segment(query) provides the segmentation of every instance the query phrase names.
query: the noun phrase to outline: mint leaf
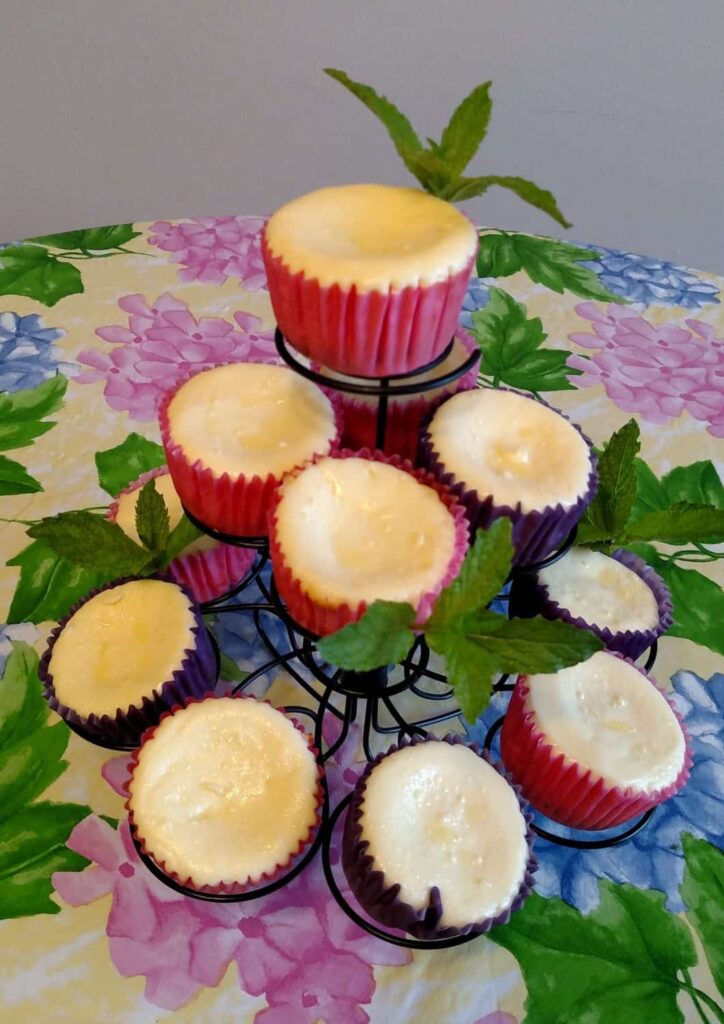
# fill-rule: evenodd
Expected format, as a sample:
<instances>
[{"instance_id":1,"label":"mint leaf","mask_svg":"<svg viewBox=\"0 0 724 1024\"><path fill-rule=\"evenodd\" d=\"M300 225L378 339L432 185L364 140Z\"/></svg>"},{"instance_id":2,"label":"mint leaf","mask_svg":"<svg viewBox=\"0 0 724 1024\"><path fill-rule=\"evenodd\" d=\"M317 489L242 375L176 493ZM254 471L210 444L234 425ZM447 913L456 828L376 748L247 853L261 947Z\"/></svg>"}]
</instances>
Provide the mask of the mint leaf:
<instances>
[{"instance_id":1,"label":"mint leaf","mask_svg":"<svg viewBox=\"0 0 724 1024\"><path fill-rule=\"evenodd\" d=\"M661 483L646 462L640 458L636 458L634 463L636 478L636 499L630 514L630 522L638 519L644 512L664 508L671 504Z\"/></svg>"},{"instance_id":2,"label":"mint leaf","mask_svg":"<svg viewBox=\"0 0 724 1024\"><path fill-rule=\"evenodd\" d=\"M73 828L90 813L90 807L74 804L37 803L24 808L0 825L0 920L41 913L59 913L60 907L50 898L53 892L52 875L57 870L76 871L83 869L89 863L84 857L68 849L65 844Z\"/></svg>"},{"instance_id":3,"label":"mint leaf","mask_svg":"<svg viewBox=\"0 0 724 1024\"><path fill-rule=\"evenodd\" d=\"M130 539L117 524L106 519L102 516L85 511L70 511L45 519L29 528L27 532L31 538L43 541L55 554L81 568L109 573L113 576L136 575L149 565L149 553Z\"/></svg>"},{"instance_id":4,"label":"mint leaf","mask_svg":"<svg viewBox=\"0 0 724 1024\"><path fill-rule=\"evenodd\" d=\"M53 306L64 296L84 292L80 273L76 267L57 259L41 246L35 245L7 246L0 251L0 295L24 296L38 301L48 306Z\"/></svg>"},{"instance_id":5,"label":"mint leaf","mask_svg":"<svg viewBox=\"0 0 724 1024\"><path fill-rule=\"evenodd\" d=\"M96 453L95 459L100 485L110 496L115 497L143 473L161 466L165 464L164 448L133 431L119 446Z\"/></svg>"},{"instance_id":6,"label":"mint leaf","mask_svg":"<svg viewBox=\"0 0 724 1024\"><path fill-rule=\"evenodd\" d=\"M11 652L6 662L0 687L0 748L19 742L22 737L39 729L45 724L49 715L49 708L43 696L37 675L39 659L37 654L31 646L23 642L12 642Z\"/></svg>"},{"instance_id":7,"label":"mint leaf","mask_svg":"<svg viewBox=\"0 0 724 1024\"><path fill-rule=\"evenodd\" d=\"M554 672L586 660L603 647L601 640L592 633L559 620L547 620L540 617L521 619L509 619L488 611L469 614L461 624L471 642L483 649L498 671L525 674Z\"/></svg>"},{"instance_id":8,"label":"mint leaf","mask_svg":"<svg viewBox=\"0 0 724 1024\"><path fill-rule=\"evenodd\" d=\"M639 541L657 540L662 543L675 544L682 538L689 542L702 542L708 539L717 542L724 540L724 510L705 505L695 505L681 502L664 509L645 513L627 527L625 532L628 540Z\"/></svg>"},{"instance_id":9,"label":"mint leaf","mask_svg":"<svg viewBox=\"0 0 724 1024\"><path fill-rule=\"evenodd\" d=\"M492 101L489 94L492 82L488 81L477 86L464 98L455 110L443 132L438 150L438 154L448 166L454 175L458 175L463 171L477 151L486 135L492 111Z\"/></svg>"},{"instance_id":10,"label":"mint leaf","mask_svg":"<svg viewBox=\"0 0 724 1024\"><path fill-rule=\"evenodd\" d=\"M697 957L689 930L684 922L664 909L665 894L601 880L599 908L585 916L559 898L545 899L534 892L507 924L493 929L487 937L513 954L521 967L528 993L525 1020L530 1024L629 1024L633 1021L654 1021L658 1024L682 1024L684 1018L677 1005L677 994L681 987L677 974L695 964Z\"/></svg>"},{"instance_id":11,"label":"mint leaf","mask_svg":"<svg viewBox=\"0 0 724 1024\"><path fill-rule=\"evenodd\" d=\"M492 691L492 681L496 673L495 663L487 654L463 635L453 630L449 630L427 634L428 643L432 649L445 658L448 679L465 719L472 724L488 705Z\"/></svg>"},{"instance_id":12,"label":"mint leaf","mask_svg":"<svg viewBox=\"0 0 724 1024\"><path fill-rule=\"evenodd\" d=\"M66 250L74 250L102 252L119 247L142 233L133 230L133 224L127 223L123 224L51 234L28 239L29 242Z\"/></svg>"},{"instance_id":13,"label":"mint leaf","mask_svg":"<svg viewBox=\"0 0 724 1024\"><path fill-rule=\"evenodd\" d=\"M684 832L681 838L686 864L683 882L680 890L682 898L688 906L688 919L694 924L706 956L715 983L720 993L724 996L724 853L706 841Z\"/></svg>"},{"instance_id":14,"label":"mint leaf","mask_svg":"<svg viewBox=\"0 0 724 1024\"><path fill-rule=\"evenodd\" d=\"M599 256L589 250L560 241L529 235L514 233L504 233L515 252L515 261L510 256L507 261L508 275L522 269L534 282L543 284L549 289L558 293L569 291L582 297L617 303L626 302L622 298L608 291L601 283L597 274L581 263L598 260ZM490 236L497 237L497 233L484 232L481 236L481 243L478 258L478 275L482 277L505 276L498 265L497 272L493 269L496 252L489 240Z\"/></svg>"},{"instance_id":15,"label":"mint leaf","mask_svg":"<svg viewBox=\"0 0 724 1024\"><path fill-rule=\"evenodd\" d=\"M33 388L10 393L0 394L0 450L8 450L32 445L34 439L51 429L54 424L40 422L47 416L58 410L62 405L67 386L67 379L59 374Z\"/></svg>"},{"instance_id":16,"label":"mint leaf","mask_svg":"<svg viewBox=\"0 0 724 1024\"><path fill-rule=\"evenodd\" d=\"M91 590L114 578L114 572L84 569L61 558L46 543L36 540L8 561L7 566L20 566L20 576L7 617L9 623L31 622L35 624L63 618L74 604Z\"/></svg>"},{"instance_id":17,"label":"mint leaf","mask_svg":"<svg viewBox=\"0 0 724 1024\"><path fill-rule=\"evenodd\" d=\"M455 180L445 198L454 202L460 202L484 194L490 187L497 186L505 188L511 191L524 201L545 213L565 228L569 228L573 225L568 222L558 207L556 200L551 192L522 177L490 175L468 178L460 177Z\"/></svg>"},{"instance_id":18,"label":"mint leaf","mask_svg":"<svg viewBox=\"0 0 724 1024\"><path fill-rule=\"evenodd\" d=\"M163 555L169 536L169 517L165 502L162 496L156 489L155 479L151 479L144 484L138 497L135 510L135 517L136 531L143 545L155 556Z\"/></svg>"},{"instance_id":19,"label":"mint leaf","mask_svg":"<svg viewBox=\"0 0 724 1024\"><path fill-rule=\"evenodd\" d=\"M326 74L341 84L360 100L384 125L398 152L404 158L401 146L413 150L422 150L422 145L409 120L389 99L376 93L374 89L367 85L353 80L342 70L329 67L324 69Z\"/></svg>"},{"instance_id":20,"label":"mint leaf","mask_svg":"<svg viewBox=\"0 0 724 1024\"><path fill-rule=\"evenodd\" d=\"M164 554L164 568L187 547L194 541L203 535L202 531L193 525L184 513L179 522L171 532L168 538Z\"/></svg>"},{"instance_id":21,"label":"mint leaf","mask_svg":"<svg viewBox=\"0 0 724 1024\"><path fill-rule=\"evenodd\" d=\"M636 478L635 459L640 447L638 423L632 418L606 442L598 460L598 488L594 499L584 515L580 529L580 541L609 539L613 544L622 535L636 497Z\"/></svg>"},{"instance_id":22,"label":"mint leaf","mask_svg":"<svg viewBox=\"0 0 724 1024\"><path fill-rule=\"evenodd\" d=\"M526 307L502 289L490 287L487 306L472 313L472 331L482 349L481 373L492 377L494 386L504 383L519 389L537 392L548 390L567 390L573 388L567 377L580 372L567 367L567 360L571 353L567 351L541 351L540 347L547 337L539 318L528 319Z\"/></svg>"},{"instance_id":23,"label":"mint leaf","mask_svg":"<svg viewBox=\"0 0 724 1024\"><path fill-rule=\"evenodd\" d=\"M724 656L724 632L721 627L724 620L724 591L711 579L694 569L684 569L670 561L663 559L650 544L631 544L629 548L644 559L663 579L671 593L674 621L666 636L681 637L706 647Z\"/></svg>"},{"instance_id":24,"label":"mint leaf","mask_svg":"<svg viewBox=\"0 0 724 1024\"><path fill-rule=\"evenodd\" d=\"M446 193L450 184L450 170L443 160L433 151L421 149L417 150L400 142L398 149L408 170L415 176L426 191L442 198L446 198Z\"/></svg>"},{"instance_id":25,"label":"mint leaf","mask_svg":"<svg viewBox=\"0 0 724 1024\"><path fill-rule=\"evenodd\" d=\"M457 577L438 596L434 609L426 625L426 632L433 632L455 625L460 615L472 611L485 608L501 590L509 574L513 558L512 525L509 519L502 517L493 523L488 531L478 530L473 544L467 553Z\"/></svg>"},{"instance_id":26,"label":"mint leaf","mask_svg":"<svg viewBox=\"0 0 724 1024\"><path fill-rule=\"evenodd\" d=\"M41 492L44 488L36 479L28 474L26 469L19 463L0 455L0 495L11 495Z\"/></svg>"},{"instance_id":27,"label":"mint leaf","mask_svg":"<svg viewBox=\"0 0 724 1024\"><path fill-rule=\"evenodd\" d=\"M328 663L347 670L365 671L397 663L403 660L412 646L415 636L412 628L415 622L415 611L410 604L390 601L374 601L359 620L318 641L318 651Z\"/></svg>"}]
</instances>

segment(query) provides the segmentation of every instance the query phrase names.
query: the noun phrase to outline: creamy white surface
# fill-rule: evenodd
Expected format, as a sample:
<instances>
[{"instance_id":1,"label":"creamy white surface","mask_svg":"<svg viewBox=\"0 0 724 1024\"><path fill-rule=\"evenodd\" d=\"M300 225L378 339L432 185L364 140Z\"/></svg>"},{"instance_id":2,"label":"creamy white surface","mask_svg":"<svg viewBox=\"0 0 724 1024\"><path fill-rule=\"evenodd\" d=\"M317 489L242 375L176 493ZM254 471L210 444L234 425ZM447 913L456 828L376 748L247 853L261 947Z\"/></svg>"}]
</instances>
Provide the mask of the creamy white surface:
<instances>
[{"instance_id":1,"label":"creamy white surface","mask_svg":"<svg viewBox=\"0 0 724 1024\"><path fill-rule=\"evenodd\" d=\"M101 592L84 604L69 620L54 645L49 667L58 699L83 716L108 714L114 716L118 708L125 710L140 703L143 696L148 696L171 678L173 671L180 667L185 651L193 646L194 617L189 600L176 584L149 579L131 581Z\"/></svg>"},{"instance_id":2,"label":"creamy white surface","mask_svg":"<svg viewBox=\"0 0 724 1024\"><path fill-rule=\"evenodd\" d=\"M117 500L115 520L124 532L136 542L140 543L136 527L135 517L136 506L142 489L139 485L135 490L122 493ZM169 525L171 532L178 525L183 514L183 508L179 497L174 487L170 474L166 472L157 476L154 480L157 492L163 497L169 517ZM180 555L187 555L203 551L207 551L219 546L218 542L207 536L200 536L182 551Z\"/></svg>"},{"instance_id":3,"label":"creamy white surface","mask_svg":"<svg viewBox=\"0 0 724 1024\"><path fill-rule=\"evenodd\" d=\"M309 594L320 603L334 605L345 602L353 606L378 599L408 601L414 605L443 578L455 548L455 521L434 490L419 483L407 473L389 465L358 458L338 459L326 457L283 483L277 514L277 536L287 564Z\"/></svg>"},{"instance_id":4,"label":"creamy white surface","mask_svg":"<svg viewBox=\"0 0 724 1024\"><path fill-rule=\"evenodd\" d=\"M528 678L529 693L526 704L534 713L536 725L556 751L603 777L607 784L649 793L672 784L683 766L685 749L683 733L671 708L661 694L635 667L604 651L595 654L585 662L554 674L533 675Z\"/></svg>"},{"instance_id":5,"label":"creamy white surface","mask_svg":"<svg viewBox=\"0 0 724 1024\"><path fill-rule=\"evenodd\" d=\"M225 697L192 704L164 720L151 739L141 749L130 787L130 805L139 831L155 859L184 878L190 877L196 886L258 880L294 855L316 821L318 771L307 740L281 712L260 701Z\"/></svg>"},{"instance_id":6,"label":"creamy white surface","mask_svg":"<svg viewBox=\"0 0 724 1024\"><path fill-rule=\"evenodd\" d=\"M356 184L319 189L291 201L273 213L266 227L266 239L272 253L280 257L292 273L303 271L308 279L316 279L324 286L336 283L344 287L356 286L359 291L398 289L408 286L427 285L441 281L463 269L477 248L477 234L471 222L451 204L420 190L373 184Z\"/></svg>"},{"instance_id":7,"label":"creamy white surface","mask_svg":"<svg viewBox=\"0 0 724 1024\"><path fill-rule=\"evenodd\" d=\"M421 374L415 376L415 381L422 382L436 378L459 366L471 354L458 338L455 338L450 354L436 367ZM389 406L403 406L412 402L418 402L422 399L430 402L444 394L455 390L459 383L459 379L450 384L432 389L420 394L406 395L389 398L388 402ZM376 408L379 400L376 396L359 395L342 393L342 398L346 400ZM359 378L350 377L323 366L319 371L332 380L351 381L359 381ZM364 382L374 385L374 381Z\"/></svg>"},{"instance_id":8,"label":"creamy white surface","mask_svg":"<svg viewBox=\"0 0 724 1024\"><path fill-rule=\"evenodd\" d=\"M427 905L431 887L439 887L443 909L442 926L460 926L496 915L508 906L522 884L528 855L524 819L514 792L504 778L468 747L433 741L402 749L381 761L368 778L362 804L361 826L376 868L384 873L387 885L401 884L400 898L418 910Z\"/></svg>"},{"instance_id":9,"label":"creamy white surface","mask_svg":"<svg viewBox=\"0 0 724 1024\"><path fill-rule=\"evenodd\" d=\"M614 632L630 630L652 630L659 624L659 614L656 599L652 590L635 572L616 560L600 552L574 547L565 557L540 572L537 577L547 590L549 597L560 606L589 624L608 628Z\"/></svg>"},{"instance_id":10,"label":"creamy white surface","mask_svg":"<svg viewBox=\"0 0 724 1024\"><path fill-rule=\"evenodd\" d=\"M169 404L168 413L171 437L182 449L189 462L197 460L218 474L226 472L232 476L279 476L318 453L328 453L336 433L333 406L321 389L286 367L253 363L239 363L205 371L193 377L181 387Z\"/></svg>"},{"instance_id":11,"label":"creamy white surface","mask_svg":"<svg viewBox=\"0 0 724 1024\"><path fill-rule=\"evenodd\" d=\"M589 447L576 429L562 416L538 402L512 392L483 388L456 394L441 405L432 420L429 429L433 446L447 469L482 497L492 495L495 503L513 506L520 502L523 513L559 504L566 508L572 506L585 493L591 468Z\"/></svg>"}]
</instances>

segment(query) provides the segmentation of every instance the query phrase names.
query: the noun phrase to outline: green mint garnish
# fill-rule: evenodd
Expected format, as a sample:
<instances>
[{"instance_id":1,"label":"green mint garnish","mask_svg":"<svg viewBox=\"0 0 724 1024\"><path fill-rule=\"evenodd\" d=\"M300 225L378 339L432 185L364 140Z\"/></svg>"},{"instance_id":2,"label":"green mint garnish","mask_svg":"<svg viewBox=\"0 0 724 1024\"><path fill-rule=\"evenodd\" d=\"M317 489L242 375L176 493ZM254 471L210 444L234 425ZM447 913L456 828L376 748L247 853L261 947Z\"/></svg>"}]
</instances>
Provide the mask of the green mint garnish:
<instances>
[{"instance_id":1,"label":"green mint garnish","mask_svg":"<svg viewBox=\"0 0 724 1024\"><path fill-rule=\"evenodd\" d=\"M430 648L445 659L449 681L468 721L474 721L487 705L494 676L502 672L512 673L551 672L585 660L602 647L601 641L593 634L562 622L553 622L538 618L511 620L487 610L486 606L499 592L509 575L513 556L510 520L501 517L487 532L479 531L457 577L440 593L432 614L424 626L415 628L413 609L409 604L375 601L359 621L318 642L320 653L330 663L349 670L366 671L398 662L409 652L417 632L424 632Z\"/></svg>"},{"instance_id":2,"label":"green mint garnish","mask_svg":"<svg viewBox=\"0 0 724 1024\"><path fill-rule=\"evenodd\" d=\"M380 95L370 86L353 80L342 70L326 67L325 72L355 95L384 125L406 167L427 191L449 201L461 201L482 195L493 185L506 188L531 205L541 210L566 228L571 226L559 210L554 195L522 177L496 175L464 177L463 172L475 155L487 132L492 110L492 101L490 95L491 81L478 85L461 102L452 114L439 142L429 138L425 147L407 117L387 98Z\"/></svg>"}]
</instances>

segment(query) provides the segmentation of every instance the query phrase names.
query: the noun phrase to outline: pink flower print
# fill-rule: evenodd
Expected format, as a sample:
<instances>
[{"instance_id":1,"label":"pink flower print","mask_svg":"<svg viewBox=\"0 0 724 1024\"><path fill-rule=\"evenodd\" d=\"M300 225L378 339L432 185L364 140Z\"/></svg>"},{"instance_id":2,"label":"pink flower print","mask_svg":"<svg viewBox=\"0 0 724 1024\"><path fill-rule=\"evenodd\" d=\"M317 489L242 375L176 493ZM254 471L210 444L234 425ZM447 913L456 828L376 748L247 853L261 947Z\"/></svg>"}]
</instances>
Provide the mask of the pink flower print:
<instances>
[{"instance_id":1,"label":"pink flower print","mask_svg":"<svg viewBox=\"0 0 724 1024\"><path fill-rule=\"evenodd\" d=\"M504 1011L495 1011L476 1021L473 1024L518 1024L517 1018L513 1015Z\"/></svg>"},{"instance_id":2,"label":"pink flower print","mask_svg":"<svg viewBox=\"0 0 724 1024\"><path fill-rule=\"evenodd\" d=\"M312 863L286 887L258 901L241 904L212 904L184 897L165 886L146 870L133 845L126 820L116 830L92 815L75 828L67 844L93 863L82 872L57 872L52 879L57 892L69 905L78 906L112 893L107 929L111 961L124 977L145 976L147 1000L170 1011L186 1004L204 987L219 985L231 961L236 962L240 987L254 997L264 995L269 1005L255 1016L258 1024L307 1024L322 1019L328 1024L364 1024L369 1018L362 1006L370 1002L375 990L374 965L403 965L410 962L410 952L377 940L355 926L337 906L326 885L319 860ZM336 785L349 784L358 773L358 732L353 731L339 752L337 765L329 765ZM101 774L116 792L124 796L128 775L128 754L107 761ZM336 723L328 740L339 732Z\"/></svg>"},{"instance_id":3,"label":"pink flower print","mask_svg":"<svg viewBox=\"0 0 724 1024\"><path fill-rule=\"evenodd\" d=\"M264 223L264 217L237 217L205 218L175 223L160 221L151 224L149 242L174 255L174 262L183 264L178 276L185 281L202 281L221 284L231 277L238 278L246 290L253 291L265 287L266 279L261 251L261 233Z\"/></svg>"},{"instance_id":4,"label":"pink flower print","mask_svg":"<svg viewBox=\"0 0 724 1024\"><path fill-rule=\"evenodd\" d=\"M577 386L586 387L602 384L608 396L623 410L636 413L649 422L664 423L686 411L708 424L709 431L719 437L724 426L724 341L714 338L714 328L698 320L685 320L686 328L675 324L654 325L623 307L611 305L604 309L590 302L577 305L576 312L593 324L594 333L572 333L569 339L593 352L589 358L574 356L568 360L569 365L583 372L576 380Z\"/></svg>"},{"instance_id":5,"label":"pink flower print","mask_svg":"<svg viewBox=\"0 0 724 1024\"><path fill-rule=\"evenodd\" d=\"M272 332L260 330L260 318L240 311L234 315L235 324L217 317L195 318L185 303L171 295L163 294L150 306L142 295L123 296L118 302L120 308L128 314L128 324L99 327L95 333L114 347L108 352L92 349L81 352L77 359L87 368L76 379L81 383L105 382L104 395L112 408L129 413L132 419L155 420L158 402L166 391L191 373L229 361L271 361L276 359Z\"/></svg>"}]
</instances>

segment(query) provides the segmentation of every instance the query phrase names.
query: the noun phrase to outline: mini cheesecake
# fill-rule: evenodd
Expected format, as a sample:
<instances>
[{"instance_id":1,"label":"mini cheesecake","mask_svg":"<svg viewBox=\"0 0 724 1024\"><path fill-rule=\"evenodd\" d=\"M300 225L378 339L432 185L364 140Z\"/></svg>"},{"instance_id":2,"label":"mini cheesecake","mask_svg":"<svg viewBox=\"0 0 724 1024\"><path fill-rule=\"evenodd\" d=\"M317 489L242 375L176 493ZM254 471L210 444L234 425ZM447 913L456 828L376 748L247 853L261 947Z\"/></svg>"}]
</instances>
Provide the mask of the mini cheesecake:
<instances>
[{"instance_id":1,"label":"mini cheesecake","mask_svg":"<svg viewBox=\"0 0 724 1024\"><path fill-rule=\"evenodd\" d=\"M293 861L310 841L318 825L321 796L320 773L308 736L280 711L255 698L210 697L175 710L145 735L132 763L127 802L131 825L140 847L171 878L200 891L235 892L270 880Z\"/></svg>"},{"instance_id":2,"label":"mini cheesecake","mask_svg":"<svg viewBox=\"0 0 724 1024\"><path fill-rule=\"evenodd\" d=\"M472 531L488 528L495 519L506 515L513 523L513 539L517 563L528 564L543 558L561 544L592 499L597 479L591 446L576 426L543 402L509 390L483 388L457 394L441 404L427 426L422 443L426 461L439 478L454 490L466 507Z\"/></svg>"},{"instance_id":3,"label":"mini cheesecake","mask_svg":"<svg viewBox=\"0 0 724 1024\"><path fill-rule=\"evenodd\" d=\"M177 582L188 589L195 601L203 603L215 600L244 579L254 561L255 551L221 543L203 534L185 548L168 566L168 573ZM120 494L109 509L109 518L117 523L135 543L140 543L136 528L136 506L142 489L150 480L154 480L156 489L163 499L169 516L169 527L172 532L183 517L183 508L167 468L163 467L143 474Z\"/></svg>"},{"instance_id":4,"label":"mini cheesecake","mask_svg":"<svg viewBox=\"0 0 724 1024\"><path fill-rule=\"evenodd\" d=\"M216 683L215 656L197 609L186 591L170 580L151 578L122 580L88 596L54 631L40 666L48 702L59 714L98 742L111 746L137 741L143 731L173 705L210 690Z\"/></svg>"},{"instance_id":5,"label":"mini cheesecake","mask_svg":"<svg viewBox=\"0 0 724 1024\"><path fill-rule=\"evenodd\" d=\"M318 454L327 454L336 444L340 432L336 405L321 389L286 367L257 363L236 363L197 373L163 400L160 411L161 430L172 479L184 507L199 521L217 531L238 536L266 535L266 517L272 493L284 473Z\"/></svg>"},{"instance_id":6,"label":"mini cheesecake","mask_svg":"<svg viewBox=\"0 0 724 1024\"><path fill-rule=\"evenodd\" d=\"M454 498L424 473L387 460L378 454L345 452L338 456L323 458L286 477L278 491L270 519L270 547L275 580L280 593L298 624L318 635L329 633L360 616L368 604L376 600L408 602L416 608L420 622L430 613L434 597L459 569L467 545L464 515Z\"/></svg>"},{"instance_id":7,"label":"mini cheesecake","mask_svg":"<svg viewBox=\"0 0 724 1024\"><path fill-rule=\"evenodd\" d=\"M262 246L272 305L281 331L297 350L323 365L351 375L378 376L409 372L429 363L443 351L454 334L478 244L477 233L471 222L451 204L420 190L373 184L357 184L320 189L291 201L273 214L265 227Z\"/></svg>"},{"instance_id":8,"label":"mini cheesecake","mask_svg":"<svg viewBox=\"0 0 724 1024\"><path fill-rule=\"evenodd\" d=\"M584 662L558 672L519 678L503 725L501 747L504 764L531 804L555 821L577 828L607 828L621 823L655 806L681 789L688 776L690 757L683 727L668 700L648 676L620 655L602 650Z\"/></svg>"},{"instance_id":9,"label":"mini cheesecake","mask_svg":"<svg viewBox=\"0 0 724 1024\"><path fill-rule=\"evenodd\" d=\"M611 556L577 546L557 562L537 574L541 612L546 618L555 619L559 618L595 632L608 648L633 659L638 658L672 623L672 608L670 595L662 579L646 563L631 552L619 550Z\"/></svg>"},{"instance_id":10,"label":"mini cheesecake","mask_svg":"<svg viewBox=\"0 0 724 1024\"><path fill-rule=\"evenodd\" d=\"M430 738L394 749L371 763L357 785L347 817L343 847L343 865L351 887L362 906L376 919L425 939L484 931L508 918L529 891L534 864L525 811L514 789L486 758L464 743Z\"/></svg>"}]
</instances>

